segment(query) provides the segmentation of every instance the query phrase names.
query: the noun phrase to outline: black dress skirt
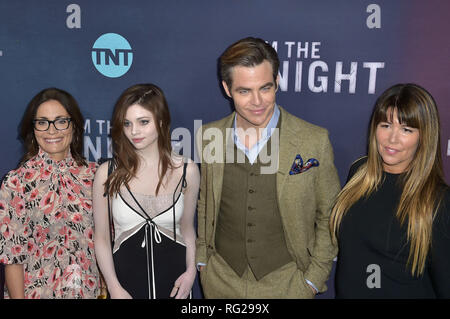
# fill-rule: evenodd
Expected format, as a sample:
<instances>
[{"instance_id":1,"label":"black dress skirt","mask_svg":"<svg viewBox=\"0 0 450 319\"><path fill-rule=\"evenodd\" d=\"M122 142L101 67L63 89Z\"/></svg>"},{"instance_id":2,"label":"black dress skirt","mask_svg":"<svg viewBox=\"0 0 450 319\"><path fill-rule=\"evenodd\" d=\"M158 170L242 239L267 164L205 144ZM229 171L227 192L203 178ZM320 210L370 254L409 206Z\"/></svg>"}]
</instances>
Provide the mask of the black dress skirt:
<instances>
[{"instance_id":1,"label":"black dress skirt","mask_svg":"<svg viewBox=\"0 0 450 319\"><path fill-rule=\"evenodd\" d=\"M165 299L170 298L170 294L174 286L175 280L185 271L186 247L161 234L161 243L155 243L153 237L153 248L149 244L142 248L142 244L145 239L145 225L135 234L123 242L119 250L116 251L113 256L116 273L119 281L125 290L135 299ZM148 260L147 258L154 260Z\"/></svg>"}]
</instances>

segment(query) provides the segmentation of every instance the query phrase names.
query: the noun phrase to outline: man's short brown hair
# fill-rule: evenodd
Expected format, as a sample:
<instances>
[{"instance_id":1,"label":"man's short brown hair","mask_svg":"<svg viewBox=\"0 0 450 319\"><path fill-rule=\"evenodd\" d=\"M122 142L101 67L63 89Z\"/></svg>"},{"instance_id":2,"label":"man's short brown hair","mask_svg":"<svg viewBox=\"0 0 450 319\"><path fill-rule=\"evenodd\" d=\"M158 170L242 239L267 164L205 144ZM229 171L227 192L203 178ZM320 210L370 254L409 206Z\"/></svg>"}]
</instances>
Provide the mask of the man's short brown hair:
<instances>
[{"instance_id":1,"label":"man's short brown hair","mask_svg":"<svg viewBox=\"0 0 450 319\"><path fill-rule=\"evenodd\" d=\"M222 79L230 89L232 84L231 73L231 69L236 66L253 67L263 63L266 59L272 66L274 82L276 82L280 62L277 53L273 47L260 38L247 37L238 41L227 48L220 58L220 71Z\"/></svg>"}]
</instances>

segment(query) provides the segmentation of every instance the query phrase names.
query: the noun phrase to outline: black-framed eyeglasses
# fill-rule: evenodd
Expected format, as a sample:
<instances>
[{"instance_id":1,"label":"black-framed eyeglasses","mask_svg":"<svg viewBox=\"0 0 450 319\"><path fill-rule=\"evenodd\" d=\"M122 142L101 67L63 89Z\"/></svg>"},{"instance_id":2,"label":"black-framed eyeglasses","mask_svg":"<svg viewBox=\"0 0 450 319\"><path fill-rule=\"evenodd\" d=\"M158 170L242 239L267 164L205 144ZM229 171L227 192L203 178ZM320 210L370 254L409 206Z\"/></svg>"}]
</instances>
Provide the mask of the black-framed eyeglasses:
<instances>
[{"instance_id":1,"label":"black-framed eyeglasses","mask_svg":"<svg viewBox=\"0 0 450 319\"><path fill-rule=\"evenodd\" d=\"M52 121L43 119L37 119L33 120L34 128L38 131L46 131L50 128L50 124L53 124L56 130L65 130L69 128L70 123L72 119L70 118L59 118Z\"/></svg>"}]
</instances>

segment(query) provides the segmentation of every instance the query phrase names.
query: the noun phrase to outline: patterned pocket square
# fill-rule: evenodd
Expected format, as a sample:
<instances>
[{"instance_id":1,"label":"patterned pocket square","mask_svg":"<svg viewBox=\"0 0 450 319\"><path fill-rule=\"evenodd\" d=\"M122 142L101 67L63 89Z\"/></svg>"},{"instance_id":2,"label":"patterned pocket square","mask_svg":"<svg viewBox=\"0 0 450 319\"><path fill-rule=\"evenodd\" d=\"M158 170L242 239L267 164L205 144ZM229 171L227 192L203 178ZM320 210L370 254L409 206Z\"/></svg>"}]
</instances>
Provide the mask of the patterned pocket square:
<instances>
[{"instance_id":1,"label":"patterned pocket square","mask_svg":"<svg viewBox=\"0 0 450 319\"><path fill-rule=\"evenodd\" d=\"M289 174L292 175L298 174L307 171L309 168L319 166L319 161L313 158L308 159L304 166L303 164L303 160L299 153L297 154L290 171Z\"/></svg>"}]
</instances>

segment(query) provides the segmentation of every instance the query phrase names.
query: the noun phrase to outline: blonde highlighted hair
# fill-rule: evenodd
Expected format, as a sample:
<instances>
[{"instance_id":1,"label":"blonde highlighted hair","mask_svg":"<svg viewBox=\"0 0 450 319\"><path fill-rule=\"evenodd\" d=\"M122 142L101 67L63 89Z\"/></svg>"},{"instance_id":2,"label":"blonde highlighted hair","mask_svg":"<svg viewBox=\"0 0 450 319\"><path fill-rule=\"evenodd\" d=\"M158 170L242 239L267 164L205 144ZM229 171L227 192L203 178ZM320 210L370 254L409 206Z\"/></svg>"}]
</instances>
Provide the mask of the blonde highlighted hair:
<instances>
[{"instance_id":1,"label":"blonde highlighted hair","mask_svg":"<svg viewBox=\"0 0 450 319\"><path fill-rule=\"evenodd\" d=\"M371 119L369 130L367 162L362 165L339 193L332 211L330 221L330 227L334 241L338 240L339 227L345 214L359 199L367 197L379 187L383 181L383 165L382 159L378 152L376 137L376 130L379 123L388 121L388 116L392 116L396 109L399 122L419 130L419 143L413 159L407 168L402 174L401 181L402 191L396 212L396 216L401 225L407 223L407 237L410 247L408 262L411 267L411 274L418 276L423 274L428 253L431 245L433 220L442 200L444 182L440 144L440 127L438 111L433 97L423 88L415 84L397 84L386 90L377 100Z\"/></svg>"}]
</instances>

